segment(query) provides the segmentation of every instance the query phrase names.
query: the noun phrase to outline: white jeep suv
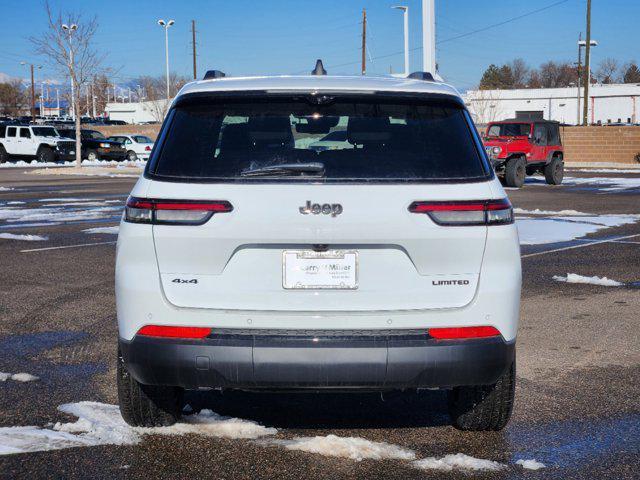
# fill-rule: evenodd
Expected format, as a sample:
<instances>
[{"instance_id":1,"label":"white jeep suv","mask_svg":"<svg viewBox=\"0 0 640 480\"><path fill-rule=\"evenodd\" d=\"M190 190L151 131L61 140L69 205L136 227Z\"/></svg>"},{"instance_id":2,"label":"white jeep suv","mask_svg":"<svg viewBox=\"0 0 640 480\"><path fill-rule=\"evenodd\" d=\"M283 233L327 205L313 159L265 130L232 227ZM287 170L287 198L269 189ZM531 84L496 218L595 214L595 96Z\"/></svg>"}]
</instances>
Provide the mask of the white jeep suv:
<instances>
[{"instance_id":1,"label":"white jeep suv","mask_svg":"<svg viewBox=\"0 0 640 480\"><path fill-rule=\"evenodd\" d=\"M486 157L480 138L456 89L417 73L406 79L315 75L275 77L227 78L217 72L183 87L173 102L144 173L131 192L121 224L117 250L116 291L119 334L118 385L121 413L128 423L139 426L169 425L179 417L183 390L214 389L328 391L381 391L438 388L447 390L453 425L464 430L498 430L505 426L511 414L515 380L515 343L519 314L521 271L518 239L511 206ZM318 151L308 147L335 131L347 132L344 147Z\"/></svg>"}]
</instances>

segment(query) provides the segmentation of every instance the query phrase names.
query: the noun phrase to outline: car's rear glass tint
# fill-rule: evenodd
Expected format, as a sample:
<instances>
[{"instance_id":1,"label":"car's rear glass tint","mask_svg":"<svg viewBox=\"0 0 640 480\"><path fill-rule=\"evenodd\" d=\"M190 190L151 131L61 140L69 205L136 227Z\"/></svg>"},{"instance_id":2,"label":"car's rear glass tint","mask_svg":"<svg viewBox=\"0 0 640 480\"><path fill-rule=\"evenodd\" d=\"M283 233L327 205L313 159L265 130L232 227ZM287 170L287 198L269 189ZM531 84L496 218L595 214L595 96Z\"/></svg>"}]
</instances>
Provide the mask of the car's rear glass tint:
<instances>
[{"instance_id":1,"label":"car's rear glass tint","mask_svg":"<svg viewBox=\"0 0 640 480\"><path fill-rule=\"evenodd\" d=\"M159 139L160 144L149 165L148 174L169 179L216 181L244 181L267 180L347 182L377 181L381 182L458 180L484 179L490 175L468 115L464 109L452 101L369 95L354 97L334 96L318 105L305 96L289 97L265 94L228 98L202 98L177 105L169 115ZM254 176L250 175L260 168L310 164L314 166L301 171L277 169Z\"/></svg>"}]
</instances>

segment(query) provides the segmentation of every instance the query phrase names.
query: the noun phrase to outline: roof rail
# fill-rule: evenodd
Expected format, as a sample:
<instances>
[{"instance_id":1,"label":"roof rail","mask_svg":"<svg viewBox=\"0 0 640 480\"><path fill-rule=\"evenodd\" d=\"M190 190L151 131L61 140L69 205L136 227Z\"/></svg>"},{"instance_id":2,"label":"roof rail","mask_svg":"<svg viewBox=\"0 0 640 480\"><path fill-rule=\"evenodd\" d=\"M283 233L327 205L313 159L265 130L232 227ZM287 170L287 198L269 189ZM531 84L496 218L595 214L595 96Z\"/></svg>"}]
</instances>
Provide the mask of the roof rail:
<instances>
[{"instance_id":1,"label":"roof rail","mask_svg":"<svg viewBox=\"0 0 640 480\"><path fill-rule=\"evenodd\" d=\"M411 73L407 77L407 78L412 79L428 81L434 82L436 81L433 76L430 72L426 72L419 71Z\"/></svg>"},{"instance_id":2,"label":"roof rail","mask_svg":"<svg viewBox=\"0 0 640 480\"><path fill-rule=\"evenodd\" d=\"M314 70L311 71L311 75L326 75L328 72L324 69L323 64L321 59L317 59L316 64Z\"/></svg>"},{"instance_id":3,"label":"roof rail","mask_svg":"<svg viewBox=\"0 0 640 480\"><path fill-rule=\"evenodd\" d=\"M223 78L227 75L223 72L219 70L208 70L205 74L203 79L206 80Z\"/></svg>"}]
</instances>

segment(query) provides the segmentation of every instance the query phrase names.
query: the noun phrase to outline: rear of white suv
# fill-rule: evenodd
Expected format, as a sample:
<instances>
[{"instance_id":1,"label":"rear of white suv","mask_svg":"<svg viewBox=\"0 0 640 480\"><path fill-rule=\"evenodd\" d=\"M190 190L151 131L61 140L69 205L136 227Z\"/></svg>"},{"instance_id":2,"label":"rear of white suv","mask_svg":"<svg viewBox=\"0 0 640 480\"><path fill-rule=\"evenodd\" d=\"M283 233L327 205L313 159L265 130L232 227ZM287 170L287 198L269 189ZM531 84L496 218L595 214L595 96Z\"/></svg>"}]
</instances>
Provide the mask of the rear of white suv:
<instances>
[{"instance_id":1,"label":"rear of white suv","mask_svg":"<svg viewBox=\"0 0 640 480\"><path fill-rule=\"evenodd\" d=\"M440 388L449 390L449 409L456 427L471 430L502 429L510 417L515 385L515 346L521 282L519 247L511 206L488 163L481 142L460 97L451 87L423 80L313 76L206 80L187 85L174 100L143 176L132 191L120 229L117 254L116 287L119 333L118 381L121 410L126 421L134 425L164 425L177 421L183 390L213 389L329 391L377 391ZM333 131L347 132L345 147L319 151L309 146Z\"/></svg>"}]
</instances>

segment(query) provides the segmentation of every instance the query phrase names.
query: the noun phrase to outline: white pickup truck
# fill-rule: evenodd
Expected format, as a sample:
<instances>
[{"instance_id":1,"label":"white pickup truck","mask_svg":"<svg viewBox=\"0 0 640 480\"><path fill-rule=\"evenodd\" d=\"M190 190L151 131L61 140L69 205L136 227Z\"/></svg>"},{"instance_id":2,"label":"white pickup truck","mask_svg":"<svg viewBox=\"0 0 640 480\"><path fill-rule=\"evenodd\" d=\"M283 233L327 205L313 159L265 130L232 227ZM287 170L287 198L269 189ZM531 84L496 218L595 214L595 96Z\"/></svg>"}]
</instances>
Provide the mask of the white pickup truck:
<instances>
[{"instance_id":1,"label":"white pickup truck","mask_svg":"<svg viewBox=\"0 0 640 480\"><path fill-rule=\"evenodd\" d=\"M30 159L35 159L41 162L52 162L58 159L58 153L64 146L64 150L75 149L75 142L71 139L62 138L54 127L49 126L27 125L0 125L0 163L4 163L11 158Z\"/></svg>"}]
</instances>

